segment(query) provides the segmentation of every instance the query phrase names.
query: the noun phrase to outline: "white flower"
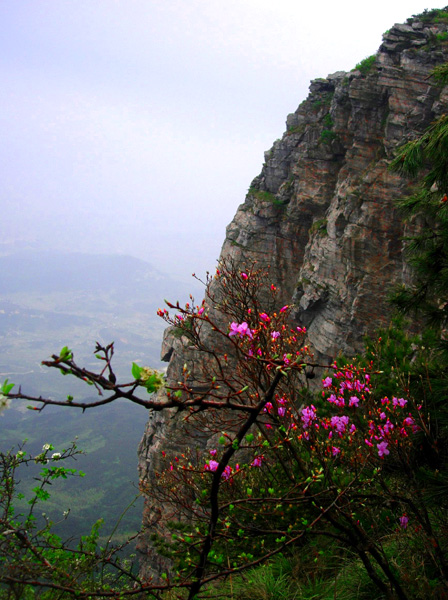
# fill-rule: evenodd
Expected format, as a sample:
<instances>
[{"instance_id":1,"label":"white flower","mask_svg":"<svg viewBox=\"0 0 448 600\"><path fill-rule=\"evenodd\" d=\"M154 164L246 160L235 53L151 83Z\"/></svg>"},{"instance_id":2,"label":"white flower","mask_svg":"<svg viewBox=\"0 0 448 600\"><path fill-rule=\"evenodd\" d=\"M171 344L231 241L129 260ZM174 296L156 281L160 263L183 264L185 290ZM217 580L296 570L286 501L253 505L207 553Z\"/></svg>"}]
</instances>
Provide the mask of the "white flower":
<instances>
[{"instance_id":1,"label":"white flower","mask_svg":"<svg viewBox=\"0 0 448 600\"><path fill-rule=\"evenodd\" d=\"M51 449L51 445L49 444L44 444L42 448L42 451L45 452Z\"/></svg>"},{"instance_id":2,"label":"white flower","mask_svg":"<svg viewBox=\"0 0 448 600\"><path fill-rule=\"evenodd\" d=\"M20 458L24 457L26 453L23 451L19 451L16 456L16 458L20 459Z\"/></svg>"},{"instance_id":3,"label":"white flower","mask_svg":"<svg viewBox=\"0 0 448 600\"><path fill-rule=\"evenodd\" d=\"M54 460L57 460L61 458L61 453L53 453L51 458Z\"/></svg>"},{"instance_id":4,"label":"white flower","mask_svg":"<svg viewBox=\"0 0 448 600\"><path fill-rule=\"evenodd\" d=\"M0 393L0 415L8 408L9 408L11 403L11 399L7 397Z\"/></svg>"}]
</instances>

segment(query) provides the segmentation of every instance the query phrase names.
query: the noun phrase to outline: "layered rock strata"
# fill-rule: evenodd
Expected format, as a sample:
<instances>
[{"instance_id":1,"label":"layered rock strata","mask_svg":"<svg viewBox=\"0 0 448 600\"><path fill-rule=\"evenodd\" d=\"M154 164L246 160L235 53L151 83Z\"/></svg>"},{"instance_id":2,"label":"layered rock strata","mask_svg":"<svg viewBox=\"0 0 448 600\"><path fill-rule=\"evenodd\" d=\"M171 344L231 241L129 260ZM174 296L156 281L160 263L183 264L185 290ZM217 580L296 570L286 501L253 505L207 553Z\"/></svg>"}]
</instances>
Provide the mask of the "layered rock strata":
<instances>
[{"instance_id":1,"label":"layered rock strata","mask_svg":"<svg viewBox=\"0 0 448 600\"><path fill-rule=\"evenodd\" d=\"M265 155L265 163L259 176L255 178L245 199L228 228L221 255L243 265L256 261L261 268L270 265L272 278L280 290L283 302L296 304L295 318L308 329L310 344L322 359L331 360L340 352L350 356L361 349L363 336L387 323L390 313L386 295L392 286L407 279L408 273L403 258L404 227L393 201L408 193L411 184L387 168L398 146L420 135L435 118L448 109L448 88L441 88L431 78L432 68L448 60L448 24L424 18L412 18L404 25L396 25L383 36L383 42L376 56L362 62L359 69L334 74L311 82L309 97L287 119L287 130ZM143 573L148 574L160 567L154 558L149 540L152 528L157 527L162 508L150 498L151 483L161 447L180 448L185 441L179 421L166 415L152 414L139 449L140 476L150 492L145 505L144 523L148 530L140 538L139 549L143 557ZM169 362L168 381L179 379L181 366L187 360L194 363L199 357L189 357L187 340L175 338L167 332L162 353Z\"/></svg>"}]
</instances>

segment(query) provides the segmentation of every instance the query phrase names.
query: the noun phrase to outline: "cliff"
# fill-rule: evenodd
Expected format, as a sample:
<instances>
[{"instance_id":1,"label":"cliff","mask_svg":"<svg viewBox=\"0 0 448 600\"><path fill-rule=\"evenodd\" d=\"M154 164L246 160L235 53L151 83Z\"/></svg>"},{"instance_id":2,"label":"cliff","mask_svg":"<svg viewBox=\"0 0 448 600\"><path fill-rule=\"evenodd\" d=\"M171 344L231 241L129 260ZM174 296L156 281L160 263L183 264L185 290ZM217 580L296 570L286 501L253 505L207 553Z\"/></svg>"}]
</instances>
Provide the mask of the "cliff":
<instances>
[{"instance_id":1,"label":"cliff","mask_svg":"<svg viewBox=\"0 0 448 600\"><path fill-rule=\"evenodd\" d=\"M309 97L287 119L287 130L266 154L262 172L253 180L246 198L228 227L221 255L243 265L256 260L260 266L270 265L273 280L281 291L283 302L296 304L295 318L308 329L309 341L318 356L330 360L340 352L350 355L361 349L363 336L386 324L390 314L386 294L392 285L408 279L409 273L403 259L403 237L405 229L393 201L408 193L410 184L387 169L397 146L422 133L430 123L448 108L448 89L435 85L430 76L431 69L448 60L448 24L428 13L394 26L383 37L383 42L375 57L366 60L350 73L340 72L311 82ZM147 531L140 537L139 548L143 558L143 575L158 567L148 538L157 526L163 509L151 496L151 483L161 449L180 448L185 442L185 433L176 417L152 414L139 449L140 476L147 493L144 521ZM190 356L184 340L175 338L167 332L162 355L169 361L168 379L179 380L181 367L186 361L197 363L198 357Z\"/></svg>"}]
</instances>

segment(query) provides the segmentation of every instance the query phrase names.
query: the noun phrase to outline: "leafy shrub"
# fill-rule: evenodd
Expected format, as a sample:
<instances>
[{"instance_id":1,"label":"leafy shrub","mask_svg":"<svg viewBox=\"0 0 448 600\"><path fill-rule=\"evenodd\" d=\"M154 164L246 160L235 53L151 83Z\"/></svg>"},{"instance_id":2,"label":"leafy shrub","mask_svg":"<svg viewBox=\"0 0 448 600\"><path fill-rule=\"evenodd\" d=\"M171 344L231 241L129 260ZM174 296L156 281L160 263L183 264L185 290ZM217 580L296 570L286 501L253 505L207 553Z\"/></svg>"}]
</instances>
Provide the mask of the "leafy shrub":
<instances>
[{"instance_id":1,"label":"leafy shrub","mask_svg":"<svg viewBox=\"0 0 448 600\"><path fill-rule=\"evenodd\" d=\"M361 72L362 75L365 76L371 71L374 66L376 62L376 55L371 55L371 56L364 58L361 62L356 65L355 69Z\"/></svg>"}]
</instances>

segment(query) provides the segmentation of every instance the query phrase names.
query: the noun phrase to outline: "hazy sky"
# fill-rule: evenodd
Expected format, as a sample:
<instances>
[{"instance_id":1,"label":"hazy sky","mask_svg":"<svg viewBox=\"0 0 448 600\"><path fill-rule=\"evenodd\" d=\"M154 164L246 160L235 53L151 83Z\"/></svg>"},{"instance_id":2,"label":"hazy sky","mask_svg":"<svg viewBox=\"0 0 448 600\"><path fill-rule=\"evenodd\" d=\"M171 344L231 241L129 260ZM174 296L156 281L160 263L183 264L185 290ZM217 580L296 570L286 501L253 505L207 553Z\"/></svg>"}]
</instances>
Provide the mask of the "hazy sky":
<instances>
[{"instance_id":1,"label":"hazy sky","mask_svg":"<svg viewBox=\"0 0 448 600\"><path fill-rule=\"evenodd\" d=\"M30 241L48 248L70 248L77 251L126 253L148 260L161 269L187 279L192 271L200 273L215 265L226 229L254 177L260 172L265 152L284 131L286 117L306 96L310 80L340 70L350 70L355 64L378 49L383 31L428 7L423 0L378 0L374 3L345 1L255 0L0 0L0 132L0 210L3 242Z\"/></svg>"}]
</instances>

